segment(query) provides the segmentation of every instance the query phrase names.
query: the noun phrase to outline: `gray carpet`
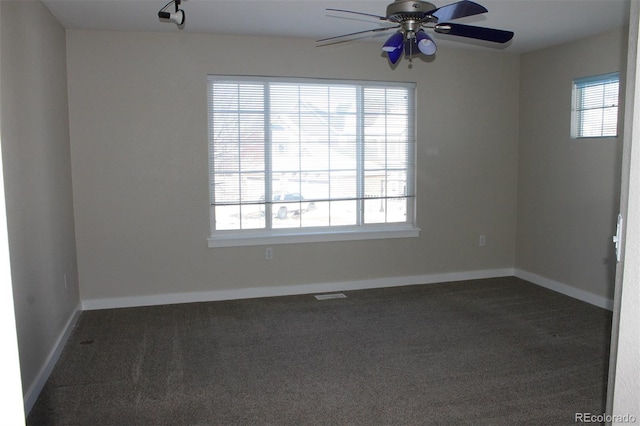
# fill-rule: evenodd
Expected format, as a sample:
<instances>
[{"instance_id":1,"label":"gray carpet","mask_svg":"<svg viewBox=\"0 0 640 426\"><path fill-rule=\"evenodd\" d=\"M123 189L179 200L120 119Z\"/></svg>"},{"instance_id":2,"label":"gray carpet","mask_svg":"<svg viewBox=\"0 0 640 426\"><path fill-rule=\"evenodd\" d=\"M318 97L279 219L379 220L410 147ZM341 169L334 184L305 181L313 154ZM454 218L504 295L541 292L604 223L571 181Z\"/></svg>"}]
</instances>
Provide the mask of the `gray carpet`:
<instances>
[{"instance_id":1,"label":"gray carpet","mask_svg":"<svg viewBox=\"0 0 640 426\"><path fill-rule=\"evenodd\" d=\"M445 425L562 425L573 424L575 412L603 413L605 405L611 313L512 277L429 285L344 292L349 298L319 301L311 295L83 312L56 366L28 418L28 425Z\"/></svg>"}]
</instances>

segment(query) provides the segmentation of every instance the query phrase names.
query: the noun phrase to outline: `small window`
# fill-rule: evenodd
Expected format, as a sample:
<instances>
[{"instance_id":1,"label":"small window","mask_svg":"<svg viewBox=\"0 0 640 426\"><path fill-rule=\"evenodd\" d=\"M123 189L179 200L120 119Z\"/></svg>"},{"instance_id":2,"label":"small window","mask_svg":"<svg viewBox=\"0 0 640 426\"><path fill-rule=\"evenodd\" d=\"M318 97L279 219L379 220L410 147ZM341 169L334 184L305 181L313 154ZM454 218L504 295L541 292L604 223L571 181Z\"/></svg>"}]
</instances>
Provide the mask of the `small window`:
<instances>
[{"instance_id":1,"label":"small window","mask_svg":"<svg viewBox=\"0 0 640 426\"><path fill-rule=\"evenodd\" d=\"M573 83L572 128L572 138L613 137L617 137L618 120L619 72L577 79Z\"/></svg>"}]
</instances>

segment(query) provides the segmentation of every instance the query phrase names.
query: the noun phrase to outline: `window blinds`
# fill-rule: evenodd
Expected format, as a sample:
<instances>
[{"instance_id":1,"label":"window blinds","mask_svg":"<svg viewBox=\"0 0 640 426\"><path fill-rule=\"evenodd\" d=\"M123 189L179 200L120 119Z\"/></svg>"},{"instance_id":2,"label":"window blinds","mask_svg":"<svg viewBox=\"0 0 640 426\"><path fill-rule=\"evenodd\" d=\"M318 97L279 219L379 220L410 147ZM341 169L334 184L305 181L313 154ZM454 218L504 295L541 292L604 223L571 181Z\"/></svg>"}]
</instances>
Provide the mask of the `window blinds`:
<instances>
[{"instance_id":1,"label":"window blinds","mask_svg":"<svg viewBox=\"0 0 640 426\"><path fill-rule=\"evenodd\" d=\"M215 230L268 229L278 227L308 227L400 222L410 221L414 195L414 84L401 83L349 82L319 80L209 76L209 157L210 201L215 217ZM287 219L287 211L298 219L287 221L272 218Z\"/></svg>"},{"instance_id":2,"label":"window blinds","mask_svg":"<svg viewBox=\"0 0 640 426\"><path fill-rule=\"evenodd\" d=\"M574 121L573 136L577 138L596 137L617 137L618 109L619 79L618 72L604 75L574 80Z\"/></svg>"}]
</instances>

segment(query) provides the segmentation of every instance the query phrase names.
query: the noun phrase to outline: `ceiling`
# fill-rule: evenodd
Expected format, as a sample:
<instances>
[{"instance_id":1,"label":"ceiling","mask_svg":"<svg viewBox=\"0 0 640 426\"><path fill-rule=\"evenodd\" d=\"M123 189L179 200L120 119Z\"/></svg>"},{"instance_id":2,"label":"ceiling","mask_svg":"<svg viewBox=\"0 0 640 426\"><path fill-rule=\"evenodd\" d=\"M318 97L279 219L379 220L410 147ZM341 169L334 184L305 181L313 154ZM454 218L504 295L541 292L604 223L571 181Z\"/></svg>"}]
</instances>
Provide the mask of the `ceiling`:
<instances>
[{"instance_id":1,"label":"ceiling","mask_svg":"<svg viewBox=\"0 0 640 426\"><path fill-rule=\"evenodd\" d=\"M263 36L304 37L312 40L384 26L377 19L350 14L325 11L327 7L383 15L390 0L354 0L332 1L308 0L183 0L181 6L186 16L185 26L179 30L175 24L161 21L156 14L169 0L43 0L46 5L65 28L72 29L160 32L176 32ZM439 46L499 50L509 53L519 54L597 34L626 25L628 21L629 0L475 0L488 9L488 13L454 21L461 23L515 31L515 38L508 45L499 45L439 34L432 35ZM365 38L359 37L357 41L372 41L382 44L389 31ZM457 0L430 0L437 6L443 6Z\"/></svg>"}]
</instances>

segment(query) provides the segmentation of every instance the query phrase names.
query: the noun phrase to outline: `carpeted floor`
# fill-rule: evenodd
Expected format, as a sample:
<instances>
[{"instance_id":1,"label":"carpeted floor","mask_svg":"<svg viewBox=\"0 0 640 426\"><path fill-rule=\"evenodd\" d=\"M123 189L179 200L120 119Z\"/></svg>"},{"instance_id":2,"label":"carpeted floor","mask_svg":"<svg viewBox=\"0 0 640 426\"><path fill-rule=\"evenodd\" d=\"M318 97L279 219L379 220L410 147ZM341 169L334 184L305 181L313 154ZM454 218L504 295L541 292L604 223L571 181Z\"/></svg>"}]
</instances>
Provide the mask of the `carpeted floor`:
<instances>
[{"instance_id":1,"label":"carpeted floor","mask_svg":"<svg viewBox=\"0 0 640 426\"><path fill-rule=\"evenodd\" d=\"M348 298L318 301L311 295L83 312L56 366L28 418L28 425L496 425L573 425L575 412L604 413L605 405L611 313L512 277L474 281L344 292Z\"/></svg>"}]
</instances>

